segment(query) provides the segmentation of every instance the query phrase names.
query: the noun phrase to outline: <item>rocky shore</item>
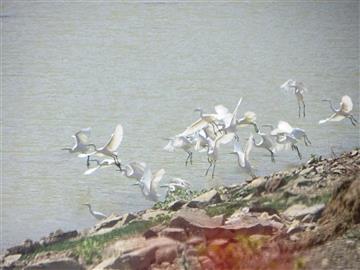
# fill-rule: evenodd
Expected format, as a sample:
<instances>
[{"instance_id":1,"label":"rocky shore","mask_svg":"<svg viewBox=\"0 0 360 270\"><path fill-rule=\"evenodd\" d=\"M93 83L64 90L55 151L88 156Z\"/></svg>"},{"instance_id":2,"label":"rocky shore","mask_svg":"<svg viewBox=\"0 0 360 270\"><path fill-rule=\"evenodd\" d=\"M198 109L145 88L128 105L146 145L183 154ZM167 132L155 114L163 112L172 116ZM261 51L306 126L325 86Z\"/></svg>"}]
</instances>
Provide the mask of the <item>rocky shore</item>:
<instances>
[{"instance_id":1,"label":"rocky shore","mask_svg":"<svg viewBox=\"0 0 360 270\"><path fill-rule=\"evenodd\" d=\"M240 185L227 186L200 192L179 190L168 194L164 202L156 203L153 208L137 213L130 213L121 216L114 214L85 231L55 232L37 242L27 240L21 245L9 248L1 260L1 269L149 269L235 269L360 269L360 151L357 149L336 157L326 159L314 156L300 167L287 171L277 172L265 177L259 177Z\"/></svg>"}]
</instances>

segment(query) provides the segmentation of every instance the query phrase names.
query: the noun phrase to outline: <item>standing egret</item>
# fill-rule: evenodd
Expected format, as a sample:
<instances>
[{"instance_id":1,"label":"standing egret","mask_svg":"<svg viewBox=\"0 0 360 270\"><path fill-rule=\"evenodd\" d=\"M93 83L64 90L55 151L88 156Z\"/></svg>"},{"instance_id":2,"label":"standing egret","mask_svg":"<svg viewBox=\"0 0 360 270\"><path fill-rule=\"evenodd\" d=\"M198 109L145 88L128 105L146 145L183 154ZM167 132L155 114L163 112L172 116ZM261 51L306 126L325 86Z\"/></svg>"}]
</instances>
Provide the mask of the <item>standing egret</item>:
<instances>
[{"instance_id":1,"label":"standing egret","mask_svg":"<svg viewBox=\"0 0 360 270\"><path fill-rule=\"evenodd\" d=\"M129 178L133 178L139 181L142 177L143 176L146 165L144 162L133 161L127 164L126 164L123 170L121 170L123 175Z\"/></svg>"},{"instance_id":2,"label":"standing egret","mask_svg":"<svg viewBox=\"0 0 360 270\"><path fill-rule=\"evenodd\" d=\"M97 211L93 211L91 205L88 203L84 204L82 204L88 206L90 214L96 218L96 219L101 220L107 218L107 216L106 215L102 213Z\"/></svg>"},{"instance_id":3,"label":"standing egret","mask_svg":"<svg viewBox=\"0 0 360 270\"><path fill-rule=\"evenodd\" d=\"M105 159L101 161L94 159L89 161L93 161L97 163L97 166L89 169L84 172L84 175L89 175L93 173L98 170L98 169L103 168L109 167L113 165L116 165L114 159Z\"/></svg>"},{"instance_id":4,"label":"standing egret","mask_svg":"<svg viewBox=\"0 0 360 270\"><path fill-rule=\"evenodd\" d=\"M213 179L214 177L215 170L217 159L218 161L219 153L219 148L221 144L226 144L230 142L233 138L235 134L230 133L228 134L224 134L219 136L215 141L210 138L208 138L208 151L207 151L209 167L207 169L205 173L205 176L207 176L209 171L211 167L213 167L212 176Z\"/></svg>"},{"instance_id":5,"label":"standing egret","mask_svg":"<svg viewBox=\"0 0 360 270\"><path fill-rule=\"evenodd\" d=\"M193 145L193 143L188 137L180 135L178 135L177 136L165 140L169 140L168 144L163 148L165 150L169 152L174 152L176 148L177 149L183 149L188 155L186 159L185 164L187 166L189 160L191 165L192 163L192 158L193 154L191 150L190 150Z\"/></svg>"},{"instance_id":6,"label":"standing egret","mask_svg":"<svg viewBox=\"0 0 360 270\"><path fill-rule=\"evenodd\" d=\"M66 150L70 152L71 153L80 153L79 157L81 154L85 154L89 152L91 147L96 150L96 146L93 144L88 144L89 136L90 138L91 128L84 128L72 135L75 141L75 145L73 147L69 148L70 147L63 148L60 150ZM87 158L87 166L89 167L90 164L89 159L89 155Z\"/></svg>"},{"instance_id":7,"label":"standing egret","mask_svg":"<svg viewBox=\"0 0 360 270\"><path fill-rule=\"evenodd\" d=\"M322 120L319 121L319 125L325 123L329 121L340 121L346 118L348 118L351 122L354 127L358 121L357 121L352 114L350 114L353 108L353 104L351 99L349 96L345 95L346 96L343 96L341 100L339 109L334 108L334 107L331 100L327 99L321 100L324 101L329 102L331 110L334 112L329 118Z\"/></svg>"},{"instance_id":8,"label":"standing egret","mask_svg":"<svg viewBox=\"0 0 360 270\"><path fill-rule=\"evenodd\" d=\"M254 178L256 177L254 173L251 165L249 161L250 152L251 152L253 145L254 141L253 139L253 135L250 135L245 146L245 151L243 152L239 141L235 141L234 144L234 149L232 153L230 154L236 154L237 156L238 163L239 167L243 168L250 176Z\"/></svg>"},{"instance_id":9,"label":"standing egret","mask_svg":"<svg viewBox=\"0 0 360 270\"><path fill-rule=\"evenodd\" d=\"M274 136L276 136L277 148L276 146L277 151L285 149L288 149L290 146L292 150L296 150L298 155L299 159L303 159L300 152L296 144L296 143L302 139L304 140L305 147L306 146L307 146L311 144L311 143L305 131L305 130L298 128L294 128L290 126L290 124L284 121L279 121L277 128L273 129L270 134Z\"/></svg>"},{"instance_id":10,"label":"standing egret","mask_svg":"<svg viewBox=\"0 0 360 270\"><path fill-rule=\"evenodd\" d=\"M288 80L280 86L281 89L287 91L293 91L297 99L298 106L298 110L299 118L301 117L301 104L303 107L303 117L305 117L305 109L304 94L307 90L307 89L303 83L301 82L296 81L292 79L290 79Z\"/></svg>"},{"instance_id":11,"label":"standing egret","mask_svg":"<svg viewBox=\"0 0 360 270\"><path fill-rule=\"evenodd\" d=\"M116 151L120 145L122 141L123 137L123 128L121 124L118 124L115 129L109 140L103 147L99 148L95 148L95 151L86 155L91 156L91 155L104 156L108 156L113 158L116 164L119 168L121 168L121 164L119 160L118 159L118 155Z\"/></svg>"}]
</instances>

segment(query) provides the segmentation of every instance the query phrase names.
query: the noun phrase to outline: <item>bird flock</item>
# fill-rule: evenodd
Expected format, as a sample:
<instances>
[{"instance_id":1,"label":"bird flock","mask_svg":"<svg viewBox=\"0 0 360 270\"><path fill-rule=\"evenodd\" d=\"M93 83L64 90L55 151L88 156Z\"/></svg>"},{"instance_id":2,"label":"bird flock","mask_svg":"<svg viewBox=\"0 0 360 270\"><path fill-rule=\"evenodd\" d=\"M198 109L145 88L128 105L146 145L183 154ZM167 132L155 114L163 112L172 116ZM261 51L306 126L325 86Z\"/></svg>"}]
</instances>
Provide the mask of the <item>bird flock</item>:
<instances>
[{"instance_id":1,"label":"bird flock","mask_svg":"<svg viewBox=\"0 0 360 270\"><path fill-rule=\"evenodd\" d=\"M200 108L193 110L199 113L199 119L187 126L183 132L168 138L163 138L168 141L163 150L171 152L181 149L187 154L185 162L185 166L193 164L193 153L197 152L207 154L208 166L205 171L206 177L212 168L211 176L214 177L218 158L221 145L233 144L233 151L228 153L236 156L238 166L253 178L257 177L250 162L250 154L253 147L261 148L270 153L271 161L275 163L275 154L289 150L295 151L299 159L303 159L298 145L301 141L306 146L312 145L304 129L293 127L285 121L279 121L276 127L271 124L264 124L259 127L256 122L256 114L250 111L246 112L238 119L237 113L242 102L241 97L232 111L222 105L215 105L213 113L206 113ZM114 167L124 176L135 180L134 185L138 186L145 199L156 202L160 197L158 191L159 187L166 188L171 192L177 189L190 189L190 182L180 178L173 178L168 184L159 185L165 173L165 169L159 169L154 174L145 162L132 161L124 165L119 158L117 151L123 139L123 125L118 124L106 144L99 148L94 144L89 142L91 128L81 129L72 136L75 140L75 145L70 148L62 148L70 153L77 153L79 157L86 158L87 169L83 175L89 175L100 169ZM333 114L317 123L321 125L328 122L349 119L352 125L356 126L358 122L351 113L353 106L351 98L346 95L341 98L338 110L334 107L331 100L325 99L321 101L329 103ZM303 83L290 79L281 85L280 89L294 94L297 101L299 118L306 117L304 95L308 90ZM238 133L238 129L251 126L260 138L260 142L256 142L254 135L250 133L243 150ZM90 214L99 219L107 218L104 214L92 210L91 205L87 203Z\"/></svg>"}]
</instances>

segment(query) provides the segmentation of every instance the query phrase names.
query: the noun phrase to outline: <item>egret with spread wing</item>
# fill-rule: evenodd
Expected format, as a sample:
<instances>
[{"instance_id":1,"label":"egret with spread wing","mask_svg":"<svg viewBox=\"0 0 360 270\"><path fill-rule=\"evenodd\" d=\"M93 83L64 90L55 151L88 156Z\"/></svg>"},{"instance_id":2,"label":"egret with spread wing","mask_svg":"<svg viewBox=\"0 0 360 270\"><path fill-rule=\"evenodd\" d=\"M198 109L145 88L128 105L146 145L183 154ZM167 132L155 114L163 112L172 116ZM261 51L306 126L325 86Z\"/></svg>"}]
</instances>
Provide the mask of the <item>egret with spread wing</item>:
<instances>
[{"instance_id":1,"label":"egret with spread wing","mask_svg":"<svg viewBox=\"0 0 360 270\"><path fill-rule=\"evenodd\" d=\"M156 202L158 201L160 196L157 191L158 191L159 183L165 173L165 169L161 169L158 171L153 175L152 174L149 166L147 166L141 179L135 184L133 185L139 185L143 195L146 199L152 201Z\"/></svg>"},{"instance_id":2,"label":"egret with spread wing","mask_svg":"<svg viewBox=\"0 0 360 270\"><path fill-rule=\"evenodd\" d=\"M358 122L352 114L350 114L353 108L353 104L351 99L349 96L345 95L346 96L343 96L341 100L339 109L334 108L332 101L328 99L324 99L323 101L329 102L331 110L334 112L329 118L322 120L319 121L319 124L323 124L329 121L340 121L346 118L348 118L351 122L353 126L356 126L357 122Z\"/></svg>"},{"instance_id":3,"label":"egret with spread wing","mask_svg":"<svg viewBox=\"0 0 360 270\"><path fill-rule=\"evenodd\" d=\"M254 141L253 139L253 135L250 135L245 146L245 151L242 151L242 149L239 141L235 141L234 144L234 149L232 153L230 154L236 154L237 156L238 163L239 167L243 168L250 176L254 178L256 177L254 173L251 165L249 161L250 152L251 152L253 145Z\"/></svg>"}]
</instances>

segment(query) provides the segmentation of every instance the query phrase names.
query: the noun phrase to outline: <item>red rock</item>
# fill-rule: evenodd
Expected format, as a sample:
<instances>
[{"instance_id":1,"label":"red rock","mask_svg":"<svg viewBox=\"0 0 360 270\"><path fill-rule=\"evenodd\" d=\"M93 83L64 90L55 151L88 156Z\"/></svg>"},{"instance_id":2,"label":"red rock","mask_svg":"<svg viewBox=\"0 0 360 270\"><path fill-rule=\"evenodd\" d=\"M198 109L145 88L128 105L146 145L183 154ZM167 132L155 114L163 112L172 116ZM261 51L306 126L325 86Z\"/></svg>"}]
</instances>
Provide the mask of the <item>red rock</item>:
<instances>
[{"instance_id":1,"label":"red rock","mask_svg":"<svg viewBox=\"0 0 360 270\"><path fill-rule=\"evenodd\" d=\"M155 251L155 260L157 264L160 264L164 262L168 262L170 263L174 261L174 260L178 255L178 248L176 245L173 245L169 246L161 247Z\"/></svg>"},{"instance_id":2,"label":"red rock","mask_svg":"<svg viewBox=\"0 0 360 270\"><path fill-rule=\"evenodd\" d=\"M170 238L181 242L186 240L187 236L184 230L185 229L179 228L167 228L163 230L162 230L159 235L162 236Z\"/></svg>"}]
</instances>

